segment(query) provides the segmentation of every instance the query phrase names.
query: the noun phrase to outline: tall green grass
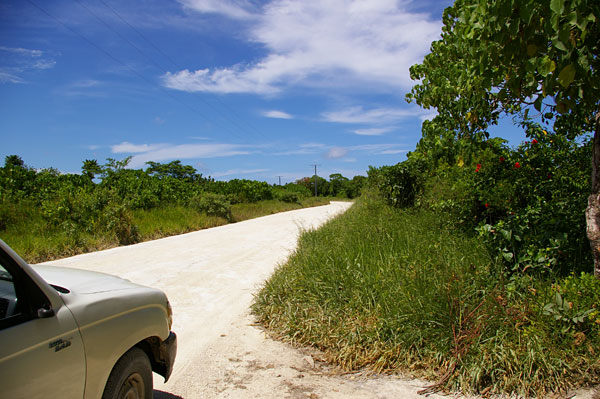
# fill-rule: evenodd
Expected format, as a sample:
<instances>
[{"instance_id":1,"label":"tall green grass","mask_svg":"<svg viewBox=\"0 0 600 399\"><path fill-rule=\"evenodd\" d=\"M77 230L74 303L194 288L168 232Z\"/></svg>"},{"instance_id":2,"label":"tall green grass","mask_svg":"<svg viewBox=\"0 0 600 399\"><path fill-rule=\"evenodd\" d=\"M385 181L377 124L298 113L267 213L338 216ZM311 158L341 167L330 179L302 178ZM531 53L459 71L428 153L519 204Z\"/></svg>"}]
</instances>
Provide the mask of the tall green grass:
<instances>
[{"instance_id":1,"label":"tall green grass","mask_svg":"<svg viewBox=\"0 0 600 399\"><path fill-rule=\"evenodd\" d=\"M74 255L87 252L115 247L123 244L114 231L98 222L96 226L82 226L66 221L58 226L47 222L40 207L22 201L14 210L10 209L12 217L9 223L0 230L0 237L27 261L31 263L36 263ZM125 221L117 216L109 219L119 221L130 230L125 234L132 240L128 243L150 240L218 226L230 223L226 218L214 216L209 216L191 207L174 205L146 209L139 209L124 212ZM315 199L307 198L298 203L289 203L275 200L261 201L250 204L237 204L232 206L232 221L236 222L280 212L312 206L329 204L329 199L320 197Z\"/></svg>"},{"instance_id":2,"label":"tall green grass","mask_svg":"<svg viewBox=\"0 0 600 399\"><path fill-rule=\"evenodd\" d=\"M432 389L543 396L547 392L600 382L600 324L600 320L588 316L580 323L572 322L570 316L585 308L600 309L600 285L594 278L586 279L590 293L581 293L582 282L575 278L569 298L571 308L559 322L546 307L561 289L549 281L528 278L513 280L504 277L483 246L475 237L468 237L450 225L444 216L423 210L399 210L388 207L373 195L365 195L344 215L330 222L321 229L303 234L296 253L276 271L255 299L253 310L259 320L274 333L295 343L311 345L324 351L329 360L348 370L367 369L376 372L406 372L438 382Z\"/></svg>"},{"instance_id":3,"label":"tall green grass","mask_svg":"<svg viewBox=\"0 0 600 399\"><path fill-rule=\"evenodd\" d=\"M331 198L321 197L308 197L296 202L286 202L278 200L268 200L251 203L239 203L231 206L232 221L237 222L251 219L271 214L309 207L324 205L329 204Z\"/></svg>"}]
</instances>

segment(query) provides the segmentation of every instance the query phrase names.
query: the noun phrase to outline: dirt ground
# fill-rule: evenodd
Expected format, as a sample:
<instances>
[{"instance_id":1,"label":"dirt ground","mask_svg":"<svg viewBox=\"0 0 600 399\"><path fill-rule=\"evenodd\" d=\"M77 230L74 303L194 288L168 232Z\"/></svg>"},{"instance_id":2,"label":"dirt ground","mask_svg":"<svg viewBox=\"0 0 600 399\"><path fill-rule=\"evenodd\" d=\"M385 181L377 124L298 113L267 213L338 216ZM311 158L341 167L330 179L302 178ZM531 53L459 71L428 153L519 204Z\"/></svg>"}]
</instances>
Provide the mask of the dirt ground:
<instances>
[{"instance_id":1,"label":"dirt ground","mask_svg":"<svg viewBox=\"0 0 600 399\"><path fill-rule=\"evenodd\" d=\"M303 230L316 228L330 218L346 210L352 204L345 202L333 202L329 205L293 211L163 239L68 258L48 263L114 274L138 283L162 289L167 293L173 308L174 316L173 330L178 334L178 353L171 379L165 384L157 374L154 379L154 399L264 398L317 399L357 398L361 399L424 398L416 393L428 383L394 376L373 377L360 374L343 374L321 361L318 353L309 349L295 349L284 343L269 339L261 328L254 325L249 309L254 294L279 264L283 263L296 247L298 235ZM578 393L577 398L591 399L593 395L590 391ZM447 397L433 394L429 398Z\"/></svg>"}]
</instances>

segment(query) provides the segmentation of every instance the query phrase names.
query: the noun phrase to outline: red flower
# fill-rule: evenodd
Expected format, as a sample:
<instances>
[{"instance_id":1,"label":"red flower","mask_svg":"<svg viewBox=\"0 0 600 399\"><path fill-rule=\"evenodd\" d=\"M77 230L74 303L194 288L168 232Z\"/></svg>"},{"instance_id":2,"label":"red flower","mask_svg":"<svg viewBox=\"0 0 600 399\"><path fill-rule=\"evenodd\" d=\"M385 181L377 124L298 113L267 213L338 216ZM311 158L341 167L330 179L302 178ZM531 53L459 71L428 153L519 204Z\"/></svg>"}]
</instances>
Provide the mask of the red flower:
<instances>
[{"instance_id":1,"label":"red flower","mask_svg":"<svg viewBox=\"0 0 600 399\"><path fill-rule=\"evenodd\" d=\"M502 164L505 160L505 158L501 156L499 159L499 160Z\"/></svg>"},{"instance_id":2,"label":"red flower","mask_svg":"<svg viewBox=\"0 0 600 399\"><path fill-rule=\"evenodd\" d=\"M522 165L518 162L515 162L514 167L516 168L520 168L521 166Z\"/></svg>"},{"instance_id":3,"label":"red flower","mask_svg":"<svg viewBox=\"0 0 600 399\"><path fill-rule=\"evenodd\" d=\"M485 203L485 207L488 208L489 208L489 203Z\"/></svg>"},{"instance_id":4,"label":"red flower","mask_svg":"<svg viewBox=\"0 0 600 399\"><path fill-rule=\"evenodd\" d=\"M552 174L548 173L547 178L550 179L552 178Z\"/></svg>"},{"instance_id":5,"label":"red flower","mask_svg":"<svg viewBox=\"0 0 600 399\"><path fill-rule=\"evenodd\" d=\"M481 164L477 164L476 167L476 168L475 172L479 172L479 171L481 168Z\"/></svg>"},{"instance_id":6,"label":"red flower","mask_svg":"<svg viewBox=\"0 0 600 399\"><path fill-rule=\"evenodd\" d=\"M533 144L531 145L534 145L538 143L539 142L535 139L533 139L531 143Z\"/></svg>"}]
</instances>

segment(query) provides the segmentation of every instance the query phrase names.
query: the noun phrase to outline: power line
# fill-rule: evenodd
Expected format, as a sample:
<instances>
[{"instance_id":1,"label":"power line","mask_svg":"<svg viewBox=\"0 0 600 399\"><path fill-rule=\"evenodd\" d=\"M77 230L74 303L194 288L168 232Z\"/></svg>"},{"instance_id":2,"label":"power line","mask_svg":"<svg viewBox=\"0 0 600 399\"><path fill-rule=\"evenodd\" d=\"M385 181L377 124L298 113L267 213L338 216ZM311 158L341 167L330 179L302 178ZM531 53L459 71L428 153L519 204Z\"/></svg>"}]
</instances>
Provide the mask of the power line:
<instances>
[{"instance_id":1,"label":"power line","mask_svg":"<svg viewBox=\"0 0 600 399\"><path fill-rule=\"evenodd\" d=\"M155 49L173 65L177 69L179 70L184 69L174 61L157 46L119 14L114 8L107 4L104 0L100 0L102 4L110 10L122 21L140 36L145 41ZM243 121L238 116L236 111L223 101L217 97L214 98L223 106L228 109L232 116L236 117L237 119L260 135L265 138L259 130L247 121ZM231 123L234 124L243 131L244 129L220 110L214 107L206 101L202 101L214 110L219 113L227 120ZM158 67L164 71L162 72L169 73L163 67Z\"/></svg>"},{"instance_id":2,"label":"power line","mask_svg":"<svg viewBox=\"0 0 600 399\"><path fill-rule=\"evenodd\" d=\"M101 18L93 11L86 5L79 0L74 0L82 7L84 8L101 23L107 28L117 35L120 38L126 42L132 47L141 55L153 64L159 69L165 72L168 72L163 67L159 65L153 60L149 57L138 47L128 39L111 26L105 21Z\"/></svg>"},{"instance_id":3,"label":"power line","mask_svg":"<svg viewBox=\"0 0 600 399\"><path fill-rule=\"evenodd\" d=\"M155 62L152 58L145 54L142 50L112 27L105 21L88 7L83 4L80 0L74 0L78 3L106 27L135 49L145 58L153 64L165 74L170 72ZM109 7L103 0L102 3L114 13L117 17L123 21L147 42L149 43L171 62L177 69L182 69L169 57L156 46L148 39L130 24L111 7ZM242 133L246 132L244 127L240 125L237 121L232 120L229 116L219 109L215 107L207 101L201 98L200 100L214 111L220 114L223 119L227 121L239 129ZM259 133L259 130L254 129Z\"/></svg>"},{"instance_id":4,"label":"power line","mask_svg":"<svg viewBox=\"0 0 600 399\"><path fill-rule=\"evenodd\" d=\"M27 0L30 4L74 34L102 53L109 58L128 69L132 73L147 83L149 86L154 87L155 83L151 81L129 65L119 59L109 52L97 44L66 24L58 18L31 0ZM203 112L173 95L168 91L162 88L162 90L167 96L186 107L195 113L199 114L204 119L209 122L217 122L208 118ZM228 131L233 135L241 138L228 127L221 125L224 129ZM129 41L125 39L128 43L138 50L144 57L148 58L143 52ZM213 109L220 113L222 113L204 100L203 102ZM104 22L102 23L122 38L122 36L115 31ZM243 128L233 121L229 120L229 121L243 131ZM91 12L88 7L83 6L93 15L101 20L98 16ZM162 67L158 66L160 70L164 70ZM81 5L80 1L76 0Z\"/></svg>"},{"instance_id":5,"label":"power line","mask_svg":"<svg viewBox=\"0 0 600 399\"><path fill-rule=\"evenodd\" d=\"M163 56L175 66L180 69L176 63L166 54L162 50L152 43L149 39L133 26L124 18L111 6L103 0L99 0L103 5L109 9L124 23L128 26L134 31L144 40L149 44Z\"/></svg>"}]
</instances>

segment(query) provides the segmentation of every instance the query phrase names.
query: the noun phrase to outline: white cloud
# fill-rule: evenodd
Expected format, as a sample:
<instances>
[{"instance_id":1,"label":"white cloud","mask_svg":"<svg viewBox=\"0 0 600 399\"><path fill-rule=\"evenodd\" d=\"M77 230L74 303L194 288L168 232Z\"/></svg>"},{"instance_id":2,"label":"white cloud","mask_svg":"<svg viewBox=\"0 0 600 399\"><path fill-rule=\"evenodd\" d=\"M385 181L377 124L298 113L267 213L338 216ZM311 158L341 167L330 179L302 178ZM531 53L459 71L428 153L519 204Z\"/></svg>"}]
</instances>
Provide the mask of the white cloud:
<instances>
[{"instance_id":1,"label":"white cloud","mask_svg":"<svg viewBox=\"0 0 600 399\"><path fill-rule=\"evenodd\" d=\"M134 144L127 142L123 142L116 145L111 146L111 151L114 153L140 153L152 151L155 151L161 148L168 146L167 144L154 144L150 145L146 144Z\"/></svg>"},{"instance_id":2,"label":"white cloud","mask_svg":"<svg viewBox=\"0 0 600 399\"><path fill-rule=\"evenodd\" d=\"M0 70L0 83L22 83L26 82L23 79L16 75L2 70Z\"/></svg>"},{"instance_id":3,"label":"white cloud","mask_svg":"<svg viewBox=\"0 0 600 399\"><path fill-rule=\"evenodd\" d=\"M44 52L40 50L0 46L0 58L4 64L0 69L0 83L26 83L26 80L20 76L29 71L43 70L53 68L56 64L55 60L47 58L43 58Z\"/></svg>"},{"instance_id":4,"label":"white cloud","mask_svg":"<svg viewBox=\"0 0 600 399\"><path fill-rule=\"evenodd\" d=\"M358 135L373 136L379 136L384 134L394 129L392 128L368 128L366 129L358 129L351 131L354 133Z\"/></svg>"},{"instance_id":5,"label":"white cloud","mask_svg":"<svg viewBox=\"0 0 600 399\"><path fill-rule=\"evenodd\" d=\"M298 85L314 87L329 87L336 86L348 89L391 92L412 86L408 71L410 66L420 61L428 51L431 42L440 36L441 21L432 21L427 15L407 12L403 7L409 1L383 0L310 0L296 1L292 0L270 1L260 10L254 10L247 1L185 0L184 5L201 13L216 12L234 18L253 17L248 37L250 41L262 45L268 53L265 57L254 62L212 69L188 70L164 74L163 84L170 88L192 92L244 93L273 94L290 85Z\"/></svg>"},{"instance_id":6,"label":"white cloud","mask_svg":"<svg viewBox=\"0 0 600 399\"><path fill-rule=\"evenodd\" d=\"M147 161L152 161L158 162L161 161L179 159L211 158L250 154L249 146L216 143L212 144L182 144L178 145L168 144L135 144L124 142L120 144L111 146L112 153L125 153L136 154L132 158L128 166L132 168L136 168L143 167Z\"/></svg>"},{"instance_id":7,"label":"white cloud","mask_svg":"<svg viewBox=\"0 0 600 399\"><path fill-rule=\"evenodd\" d=\"M420 115L420 119L423 121L427 120L431 120L437 116L438 114L436 111L428 110L427 109L427 113L424 113Z\"/></svg>"},{"instance_id":8,"label":"white cloud","mask_svg":"<svg viewBox=\"0 0 600 399\"><path fill-rule=\"evenodd\" d=\"M336 159L341 158L347 155L348 151L346 148L338 147L334 147L329 150L325 156L326 158L331 159Z\"/></svg>"},{"instance_id":9,"label":"white cloud","mask_svg":"<svg viewBox=\"0 0 600 399\"><path fill-rule=\"evenodd\" d=\"M341 110L322 113L324 120L330 122L354 124L376 124L380 125L385 124L395 123L408 118L418 117L425 112L418 107L404 108L378 108L366 110L358 106Z\"/></svg>"},{"instance_id":10,"label":"white cloud","mask_svg":"<svg viewBox=\"0 0 600 399\"><path fill-rule=\"evenodd\" d=\"M86 80L81 80L74 82L70 85L70 87L75 88L85 88L96 87L101 85L101 82L97 80L91 79L84 79Z\"/></svg>"},{"instance_id":11,"label":"white cloud","mask_svg":"<svg viewBox=\"0 0 600 399\"><path fill-rule=\"evenodd\" d=\"M270 110L272 111L267 111L263 112L263 116L271 118L282 119L293 119L293 116L290 114L282 111L276 110Z\"/></svg>"},{"instance_id":12,"label":"white cloud","mask_svg":"<svg viewBox=\"0 0 600 399\"><path fill-rule=\"evenodd\" d=\"M14 48L10 47L0 46L0 51L2 51L21 55L31 57L41 57L43 53L41 50L34 50L22 48Z\"/></svg>"},{"instance_id":13,"label":"white cloud","mask_svg":"<svg viewBox=\"0 0 600 399\"><path fill-rule=\"evenodd\" d=\"M164 124L166 121L166 120L161 118L158 116L154 118L153 121L155 124L160 125Z\"/></svg>"},{"instance_id":14,"label":"white cloud","mask_svg":"<svg viewBox=\"0 0 600 399\"><path fill-rule=\"evenodd\" d=\"M56 65L56 61L52 60L37 60L32 66L33 69L42 69L40 70L46 69L50 69L54 67Z\"/></svg>"},{"instance_id":15,"label":"white cloud","mask_svg":"<svg viewBox=\"0 0 600 399\"><path fill-rule=\"evenodd\" d=\"M181 4L182 4L186 7L201 13L208 13L221 14L234 19L247 19L256 17L253 5L247 1L239 0L235 1L227 0L179 0Z\"/></svg>"},{"instance_id":16,"label":"white cloud","mask_svg":"<svg viewBox=\"0 0 600 399\"><path fill-rule=\"evenodd\" d=\"M321 153L328 148L326 145L319 143L307 143L303 144L300 144L298 149L295 149L284 151L274 153L271 155L308 155Z\"/></svg>"},{"instance_id":17,"label":"white cloud","mask_svg":"<svg viewBox=\"0 0 600 399\"><path fill-rule=\"evenodd\" d=\"M325 147L325 144L319 143L305 143L300 145L301 148L321 148Z\"/></svg>"},{"instance_id":18,"label":"white cloud","mask_svg":"<svg viewBox=\"0 0 600 399\"><path fill-rule=\"evenodd\" d=\"M275 93L277 89L268 84L259 81L253 78L243 71L239 71L238 66L231 69L225 68L212 71L205 69L199 70L192 72L186 69L176 73L167 72L163 77L163 84L169 88L190 92L236 93L244 93L251 92L259 94L266 94Z\"/></svg>"},{"instance_id":19,"label":"white cloud","mask_svg":"<svg viewBox=\"0 0 600 399\"><path fill-rule=\"evenodd\" d=\"M406 150L399 148L403 145L395 143L393 144L389 144L372 144L355 146L347 147L350 149L356 151L363 151L368 152L374 154L388 154L392 151L402 152Z\"/></svg>"},{"instance_id":20,"label":"white cloud","mask_svg":"<svg viewBox=\"0 0 600 399\"><path fill-rule=\"evenodd\" d=\"M270 170L268 169L247 169L249 170L241 169L233 169L222 172L217 172L212 174L212 178L213 177L217 178L220 177L235 175L244 175L262 173L267 172Z\"/></svg>"},{"instance_id":21,"label":"white cloud","mask_svg":"<svg viewBox=\"0 0 600 399\"><path fill-rule=\"evenodd\" d=\"M380 154L385 155L394 155L408 152L408 150L401 150L397 149L399 150L385 150L380 152Z\"/></svg>"}]
</instances>

